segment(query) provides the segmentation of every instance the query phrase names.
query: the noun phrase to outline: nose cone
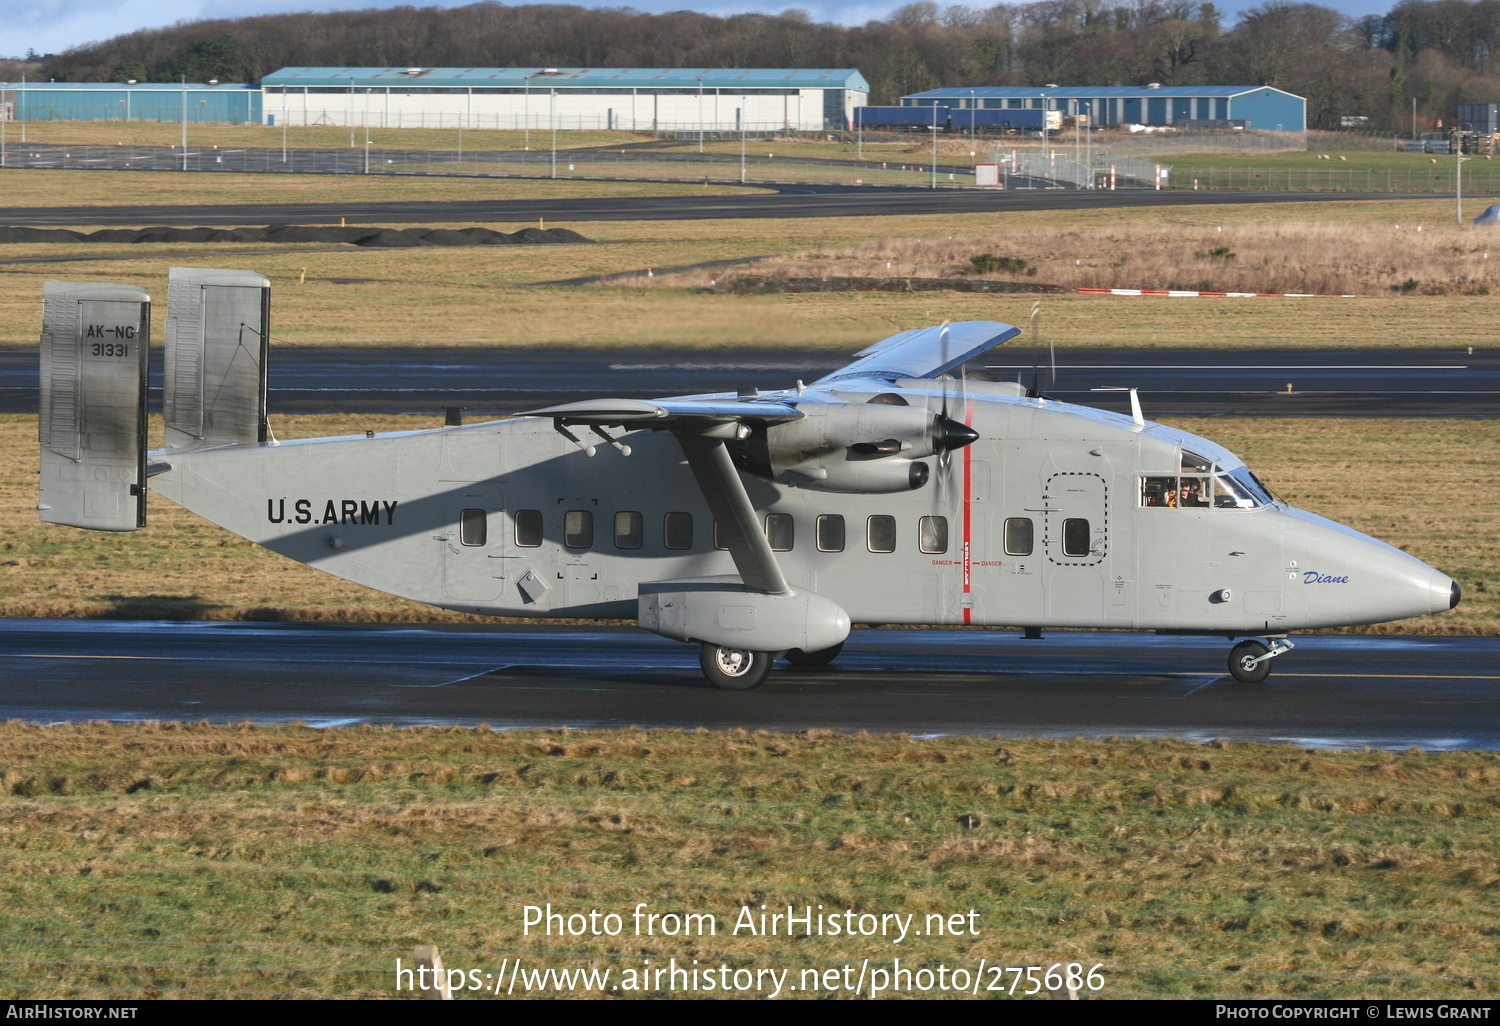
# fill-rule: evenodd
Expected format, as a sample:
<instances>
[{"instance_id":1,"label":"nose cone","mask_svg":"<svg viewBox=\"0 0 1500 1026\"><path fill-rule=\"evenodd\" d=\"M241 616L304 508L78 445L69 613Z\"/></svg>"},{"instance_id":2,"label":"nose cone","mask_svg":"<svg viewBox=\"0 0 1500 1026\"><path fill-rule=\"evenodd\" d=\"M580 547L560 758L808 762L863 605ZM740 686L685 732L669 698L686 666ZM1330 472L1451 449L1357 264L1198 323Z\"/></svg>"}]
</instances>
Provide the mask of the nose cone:
<instances>
[{"instance_id":1,"label":"nose cone","mask_svg":"<svg viewBox=\"0 0 1500 1026\"><path fill-rule=\"evenodd\" d=\"M951 451L968 445L979 439L979 433L970 426L951 418L939 417L936 422L935 431L935 448L942 451Z\"/></svg>"},{"instance_id":2,"label":"nose cone","mask_svg":"<svg viewBox=\"0 0 1500 1026\"><path fill-rule=\"evenodd\" d=\"M1290 509L1283 515L1298 526L1283 535L1288 557L1293 560L1288 599L1301 607L1309 626L1353 626L1394 621L1441 613L1457 606L1462 592L1454 579L1401 550L1305 511Z\"/></svg>"},{"instance_id":3,"label":"nose cone","mask_svg":"<svg viewBox=\"0 0 1500 1026\"><path fill-rule=\"evenodd\" d=\"M1424 590L1428 614L1446 611L1456 607L1461 599L1461 589L1457 582L1441 572L1434 569L1427 578Z\"/></svg>"}]
</instances>

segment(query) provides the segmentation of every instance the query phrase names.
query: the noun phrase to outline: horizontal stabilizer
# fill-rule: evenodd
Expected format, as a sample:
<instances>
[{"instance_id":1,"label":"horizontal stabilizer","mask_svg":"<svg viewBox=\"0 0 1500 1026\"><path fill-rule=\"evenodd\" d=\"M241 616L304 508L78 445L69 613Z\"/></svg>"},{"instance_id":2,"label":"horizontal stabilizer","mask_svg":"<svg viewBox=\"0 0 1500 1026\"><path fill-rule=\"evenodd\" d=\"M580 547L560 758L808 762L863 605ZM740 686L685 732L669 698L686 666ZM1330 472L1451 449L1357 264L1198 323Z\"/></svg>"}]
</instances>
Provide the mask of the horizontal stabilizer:
<instances>
[{"instance_id":1,"label":"horizontal stabilizer","mask_svg":"<svg viewBox=\"0 0 1500 1026\"><path fill-rule=\"evenodd\" d=\"M44 522L108 531L132 531L145 525L146 381L150 318L150 296L137 287L89 283L47 282L44 289L44 320L40 343L40 392L39 439L41 446L40 518Z\"/></svg>"},{"instance_id":2,"label":"horizontal stabilizer","mask_svg":"<svg viewBox=\"0 0 1500 1026\"><path fill-rule=\"evenodd\" d=\"M264 442L267 438L266 389L266 362L269 334L269 280L255 272L188 268L170 269L165 337L164 394L163 407L167 447L179 447Z\"/></svg>"}]
</instances>

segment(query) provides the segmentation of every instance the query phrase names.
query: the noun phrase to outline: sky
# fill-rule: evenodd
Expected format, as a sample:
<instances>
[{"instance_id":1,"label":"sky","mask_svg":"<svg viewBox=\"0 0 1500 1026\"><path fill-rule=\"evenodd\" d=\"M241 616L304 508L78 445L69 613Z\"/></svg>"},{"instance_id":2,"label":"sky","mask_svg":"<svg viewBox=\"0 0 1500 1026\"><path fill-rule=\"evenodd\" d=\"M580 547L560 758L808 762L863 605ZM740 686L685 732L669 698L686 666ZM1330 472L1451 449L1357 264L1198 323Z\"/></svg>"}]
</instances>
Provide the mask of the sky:
<instances>
[{"instance_id":1,"label":"sky","mask_svg":"<svg viewBox=\"0 0 1500 1026\"><path fill-rule=\"evenodd\" d=\"M356 9L400 6L461 6L471 0L332 0L7 0L4 19L0 19L0 57L20 57L30 49L42 54L55 53L139 29L166 27L176 22L214 18L234 18L291 11ZM631 3L597 2L570 0L580 6L632 7L648 14L687 9L718 15L799 7L809 12L814 21L856 25L887 16L907 0L790 0L784 3L766 4L748 0L641 0ZM1355 17L1387 13L1396 0L1322 0L1323 4ZM1232 27L1235 12L1255 4L1256 0L1218 0L1219 9L1228 12L1223 26ZM987 0L970 0L971 6L988 6Z\"/></svg>"}]
</instances>

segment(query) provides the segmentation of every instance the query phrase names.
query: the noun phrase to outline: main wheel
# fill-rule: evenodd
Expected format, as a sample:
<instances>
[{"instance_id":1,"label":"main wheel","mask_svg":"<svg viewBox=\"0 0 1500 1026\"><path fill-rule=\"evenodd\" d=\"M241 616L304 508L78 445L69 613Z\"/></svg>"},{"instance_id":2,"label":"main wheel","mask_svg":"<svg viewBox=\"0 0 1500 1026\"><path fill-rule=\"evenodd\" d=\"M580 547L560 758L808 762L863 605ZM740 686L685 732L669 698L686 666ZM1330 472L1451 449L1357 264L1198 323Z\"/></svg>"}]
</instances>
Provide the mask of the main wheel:
<instances>
[{"instance_id":1,"label":"main wheel","mask_svg":"<svg viewBox=\"0 0 1500 1026\"><path fill-rule=\"evenodd\" d=\"M707 680L718 688L730 690L748 690L756 687L765 679L774 660L774 653L703 644L700 651L700 665Z\"/></svg>"},{"instance_id":2,"label":"main wheel","mask_svg":"<svg viewBox=\"0 0 1500 1026\"><path fill-rule=\"evenodd\" d=\"M1252 683L1264 681L1271 673L1271 660L1265 659L1258 662L1252 661L1270 651L1269 647L1260 641L1248 640L1236 644L1231 651L1229 661L1229 673L1239 682Z\"/></svg>"},{"instance_id":3,"label":"main wheel","mask_svg":"<svg viewBox=\"0 0 1500 1026\"><path fill-rule=\"evenodd\" d=\"M808 652L798 649L790 650L784 655L788 662L795 666L802 667L824 667L833 662L841 652L843 646L842 642L829 648Z\"/></svg>"}]
</instances>

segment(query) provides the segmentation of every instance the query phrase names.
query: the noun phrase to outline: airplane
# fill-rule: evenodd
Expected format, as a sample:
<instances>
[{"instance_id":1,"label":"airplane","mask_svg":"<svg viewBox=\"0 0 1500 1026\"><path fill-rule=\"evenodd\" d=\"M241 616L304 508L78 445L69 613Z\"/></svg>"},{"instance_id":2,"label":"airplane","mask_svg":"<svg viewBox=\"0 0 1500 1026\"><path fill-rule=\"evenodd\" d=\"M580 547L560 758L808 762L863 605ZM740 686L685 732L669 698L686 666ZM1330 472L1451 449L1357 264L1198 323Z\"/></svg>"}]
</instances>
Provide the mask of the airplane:
<instances>
[{"instance_id":1,"label":"airplane","mask_svg":"<svg viewBox=\"0 0 1500 1026\"><path fill-rule=\"evenodd\" d=\"M41 362L41 520L122 532L144 527L149 489L244 538L343 579L440 608L503 617L635 620L645 630L698 647L703 675L719 689L755 688L781 656L797 666L825 665L837 657L853 623L1021 628L1031 638L1055 627L1223 636L1231 642L1227 672L1239 682L1265 681L1293 631L1387 622L1452 609L1461 599L1457 582L1401 550L1277 499L1233 453L1210 440L1145 420L1132 390L1130 416L1057 401L1025 387L964 372L965 366L1021 333L1011 325L977 320L904 331L864 349L847 365L815 381L773 391L572 402L487 421L391 433L276 441L265 399L271 283L254 272L172 268L165 328L164 446L147 448L146 405L150 297L138 287L52 281L45 286Z\"/></svg>"}]
</instances>

